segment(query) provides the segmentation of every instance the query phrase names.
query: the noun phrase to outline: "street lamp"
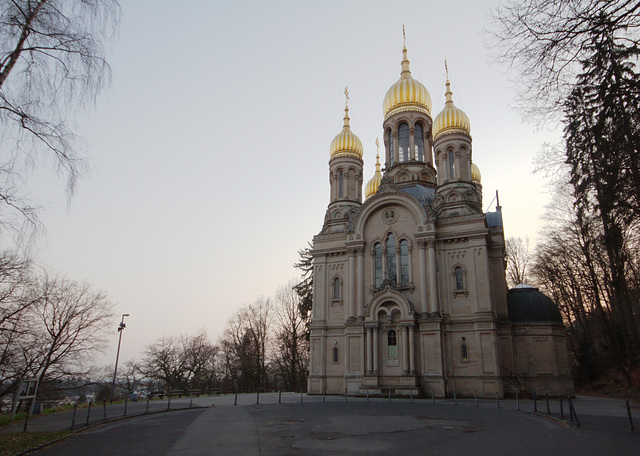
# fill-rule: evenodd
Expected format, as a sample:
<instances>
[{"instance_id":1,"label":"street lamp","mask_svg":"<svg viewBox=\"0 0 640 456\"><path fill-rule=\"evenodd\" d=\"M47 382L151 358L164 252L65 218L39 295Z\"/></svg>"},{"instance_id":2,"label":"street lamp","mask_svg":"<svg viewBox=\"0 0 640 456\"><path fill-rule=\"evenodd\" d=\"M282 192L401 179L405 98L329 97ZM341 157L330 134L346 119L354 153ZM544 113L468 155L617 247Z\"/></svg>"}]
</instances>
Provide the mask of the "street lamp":
<instances>
[{"instance_id":1,"label":"street lamp","mask_svg":"<svg viewBox=\"0 0 640 456\"><path fill-rule=\"evenodd\" d=\"M122 314L122 319L117 329L119 333L119 339L116 358L114 373L111 391L110 396L110 403L113 403L113 398L117 373L119 354L123 330L126 328L126 324L124 322L125 317L129 317L129 314Z\"/></svg>"}]
</instances>

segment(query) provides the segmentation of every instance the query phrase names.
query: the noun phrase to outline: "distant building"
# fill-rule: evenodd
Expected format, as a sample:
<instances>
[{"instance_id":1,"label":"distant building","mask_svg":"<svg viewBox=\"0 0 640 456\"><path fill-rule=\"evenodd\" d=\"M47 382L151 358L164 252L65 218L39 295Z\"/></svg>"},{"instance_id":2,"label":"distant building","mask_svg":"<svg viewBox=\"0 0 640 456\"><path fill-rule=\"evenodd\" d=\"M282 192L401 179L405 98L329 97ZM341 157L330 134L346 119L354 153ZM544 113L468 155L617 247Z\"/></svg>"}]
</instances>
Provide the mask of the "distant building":
<instances>
[{"instance_id":1,"label":"distant building","mask_svg":"<svg viewBox=\"0 0 640 456\"><path fill-rule=\"evenodd\" d=\"M480 169L472 162L472 143L469 117L454 105L449 79L446 83L446 104L434 120L430 95L424 85L412 77L405 46L400 79L390 87L384 99L384 174L377 156L375 176L366 184L363 203L363 146L351 129L347 104L343 129L331 143L329 164L330 200L321 232L313 238L314 282L309 385L309 393L369 394L409 394L409 388L419 388L424 394L449 395L506 395L517 391L563 393L573 392L567 358L564 329L557 307L534 288L523 286L508 292L505 277L505 245L500 206L495 212L483 213Z\"/></svg>"}]
</instances>

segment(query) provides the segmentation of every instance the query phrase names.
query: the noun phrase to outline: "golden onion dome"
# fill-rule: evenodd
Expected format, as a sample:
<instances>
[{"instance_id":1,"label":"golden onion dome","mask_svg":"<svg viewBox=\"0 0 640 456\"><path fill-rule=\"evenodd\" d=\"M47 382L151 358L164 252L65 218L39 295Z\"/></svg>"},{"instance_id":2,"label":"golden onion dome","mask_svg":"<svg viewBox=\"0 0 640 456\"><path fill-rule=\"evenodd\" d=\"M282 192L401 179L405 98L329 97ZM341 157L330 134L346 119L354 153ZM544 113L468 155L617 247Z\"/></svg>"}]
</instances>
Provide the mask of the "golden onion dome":
<instances>
[{"instance_id":1,"label":"golden onion dome","mask_svg":"<svg viewBox=\"0 0 640 456\"><path fill-rule=\"evenodd\" d=\"M390 87L385 96L383 104L383 113L386 119L394 113L406 111L416 111L431 115L432 101L429 92L423 84L412 77L409 66L409 61L407 57L407 49L404 45L403 50L402 70L399 80Z\"/></svg>"},{"instance_id":2,"label":"golden onion dome","mask_svg":"<svg viewBox=\"0 0 640 456\"><path fill-rule=\"evenodd\" d=\"M480 171L478 167L475 163L471 162L471 177L472 181L477 183L480 184L481 182L481 175Z\"/></svg>"},{"instance_id":3,"label":"golden onion dome","mask_svg":"<svg viewBox=\"0 0 640 456\"><path fill-rule=\"evenodd\" d=\"M365 190L365 199L366 199L372 196L376 193L381 182L382 178L381 166L379 160L379 152L376 157L376 170L373 177L369 181L366 185Z\"/></svg>"},{"instance_id":4,"label":"golden onion dome","mask_svg":"<svg viewBox=\"0 0 640 456\"><path fill-rule=\"evenodd\" d=\"M350 120L348 112L349 111L348 106L345 106L345 110L344 125L342 130L332 141L330 147L330 158L345 156L348 156L362 159L363 153L363 147L359 138L351 131L349 123Z\"/></svg>"},{"instance_id":5,"label":"golden onion dome","mask_svg":"<svg viewBox=\"0 0 640 456\"><path fill-rule=\"evenodd\" d=\"M447 78L446 85L446 100L444 109L437 115L433 123L433 134L434 140L440 135L448 133L461 133L470 134L470 121L468 116L460 109L455 106L452 99L452 92L450 88L450 82Z\"/></svg>"}]
</instances>

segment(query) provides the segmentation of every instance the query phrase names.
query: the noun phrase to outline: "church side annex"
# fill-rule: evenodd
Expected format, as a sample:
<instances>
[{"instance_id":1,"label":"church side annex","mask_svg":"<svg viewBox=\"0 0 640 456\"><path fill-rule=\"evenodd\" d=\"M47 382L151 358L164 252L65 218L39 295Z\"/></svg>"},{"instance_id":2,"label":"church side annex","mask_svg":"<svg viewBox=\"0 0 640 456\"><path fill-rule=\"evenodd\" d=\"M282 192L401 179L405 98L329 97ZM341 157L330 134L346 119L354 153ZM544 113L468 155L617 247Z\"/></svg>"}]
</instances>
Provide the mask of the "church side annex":
<instances>
[{"instance_id":1,"label":"church side annex","mask_svg":"<svg viewBox=\"0 0 640 456\"><path fill-rule=\"evenodd\" d=\"M455 105L448 75L445 108L433 119L431 98L425 86L412 77L405 45L399 80L388 89L383 103L384 173L378 155L375 175L366 185L363 203L363 149L361 141L351 130L347 103L342 130L331 143L329 165L330 199L322 230L313 238L314 291L310 340L310 368L308 386L309 394L382 394L407 395L417 387L423 395L467 395L504 396L519 392L561 394L573 393L565 343L565 329L556 305L534 288L523 285L508 292L505 277L505 243L501 211L483 213L481 173L472 160L472 142L469 117Z\"/></svg>"}]
</instances>

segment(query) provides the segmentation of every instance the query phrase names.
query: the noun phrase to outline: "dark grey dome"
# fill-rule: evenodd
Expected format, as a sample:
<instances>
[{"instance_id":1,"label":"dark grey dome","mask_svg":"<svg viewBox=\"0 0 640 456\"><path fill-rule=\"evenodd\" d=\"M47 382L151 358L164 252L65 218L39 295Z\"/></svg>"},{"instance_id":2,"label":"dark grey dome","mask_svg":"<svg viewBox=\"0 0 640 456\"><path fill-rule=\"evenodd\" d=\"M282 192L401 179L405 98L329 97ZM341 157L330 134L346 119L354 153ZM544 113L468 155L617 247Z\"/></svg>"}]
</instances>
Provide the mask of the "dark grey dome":
<instances>
[{"instance_id":1,"label":"dark grey dome","mask_svg":"<svg viewBox=\"0 0 640 456\"><path fill-rule=\"evenodd\" d=\"M548 297L540 292L538 288L533 287L523 284L521 284L516 287L508 290L507 298L509 318L511 322L548 322L563 323L562 317L556 304Z\"/></svg>"}]
</instances>

